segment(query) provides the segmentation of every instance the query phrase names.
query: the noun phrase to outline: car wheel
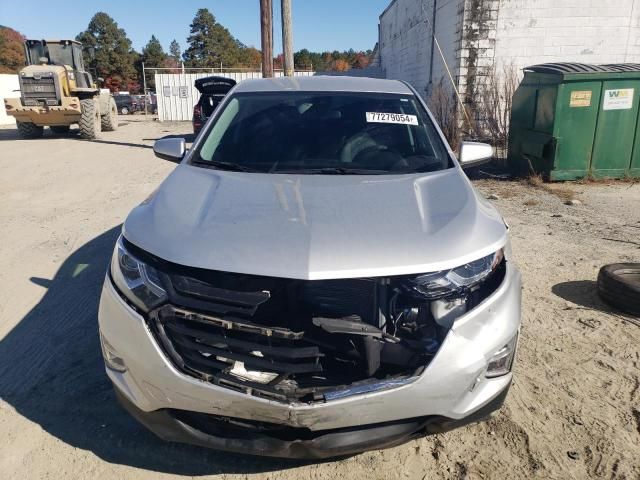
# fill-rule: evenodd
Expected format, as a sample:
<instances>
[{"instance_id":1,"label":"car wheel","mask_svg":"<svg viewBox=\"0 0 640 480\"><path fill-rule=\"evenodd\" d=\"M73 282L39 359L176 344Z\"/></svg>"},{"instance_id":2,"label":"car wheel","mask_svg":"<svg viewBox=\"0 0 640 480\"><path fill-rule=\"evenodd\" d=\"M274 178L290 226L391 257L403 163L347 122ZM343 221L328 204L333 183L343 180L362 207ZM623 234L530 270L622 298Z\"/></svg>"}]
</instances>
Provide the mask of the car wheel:
<instances>
[{"instance_id":1,"label":"car wheel","mask_svg":"<svg viewBox=\"0 0 640 480\"><path fill-rule=\"evenodd\" d=\"M121 110L121 114L124 115L128 115L129 113L129 109L126 107L122 107Z\"/></svg>"},{"instance_id":2,"label":"car wheel","mask_svg":"<svg viewBox=\"0 0 640 480\"><path fill-rule=\"evenodd\" d=\"M612 264L603 266L599 271L597 284L599 295L604 301L620 310L636 316L640 316L640 263L622 263L620 264Z\"/></svg>"}]
</instances>

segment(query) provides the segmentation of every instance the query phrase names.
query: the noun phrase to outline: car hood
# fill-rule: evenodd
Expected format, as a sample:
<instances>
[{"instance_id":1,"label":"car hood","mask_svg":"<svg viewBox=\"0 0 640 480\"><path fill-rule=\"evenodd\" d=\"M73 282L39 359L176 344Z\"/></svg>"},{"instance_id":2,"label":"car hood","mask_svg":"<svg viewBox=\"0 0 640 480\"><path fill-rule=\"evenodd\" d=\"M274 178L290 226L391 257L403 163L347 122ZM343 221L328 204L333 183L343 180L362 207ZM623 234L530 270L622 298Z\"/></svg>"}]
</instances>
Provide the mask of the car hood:
<instances>
[{"instance_id":1,"label":"car hood","mask_svg":"<svg viewBox=\"0 0 640 480\"><path fill-rule=\"evenodd\" d=\"M476 193L462 171L457 168L427 174L371 176L345 175L283 175L219 171L180 164L152 196L131 212L122 230L128 241L158 257L180 265L240 273L301 279L323 279L396 275L435 271L452 268L492 253L505 245L507 232L502 218L490 204Z\"/></svg>"}]
</instances>

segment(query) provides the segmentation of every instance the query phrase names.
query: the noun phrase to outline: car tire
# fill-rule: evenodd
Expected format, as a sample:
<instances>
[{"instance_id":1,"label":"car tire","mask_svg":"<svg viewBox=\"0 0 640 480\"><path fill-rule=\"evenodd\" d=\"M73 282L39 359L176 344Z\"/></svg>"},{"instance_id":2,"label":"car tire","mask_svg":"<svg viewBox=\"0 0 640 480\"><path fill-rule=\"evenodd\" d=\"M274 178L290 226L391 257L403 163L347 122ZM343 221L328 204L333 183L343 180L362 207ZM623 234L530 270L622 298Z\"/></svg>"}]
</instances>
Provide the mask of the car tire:
<instances>
[{"instance_id":1,"label":"car tire","mask_svg":"<svg viewBox=\"0 0 640 480\"><path fill-rule=\"evenodd\" d=\"M120 112L123 115L128 115L130 112L128 108L129 107L121 107Z\"/></svg>"},{"instance_id":2,"label":"car tire","mask_svg":"<svg viewBox=\"0 0 640 480\"><path fill-rule=\"evenodd\" d=\"M93 140L97 138L101 130L101 118L97 101L92 98L90 99L85 99L81 100L81 117L79 123L81 137L88 140Z\"/></svg>"},{"instance_id":3,"label":"car tire","mask_svg":"<svg viewBox=\"0 0 640 480\"><path fill-rule=\"evenodd\" d=\"M27 139L32 139L41 138L43 135L44 127L36 125L30 122L23 122L17 121L17 125L18 131L21 137Z\"/></svg>"},{"instance_id":4,"label":"car tire","mask_svg":"<svg viewBox=\"0 0 640 480\"><path fill-rule=\"evenodd\" d=\"M59 135L63 135L68 134L70 130L70 126L66 125L68 126L49 126L52 131L52 132Z\"/></svg>"},{"instance_id":5,"label":"car tire","mask_svg":"<svg viewBox=\"0 0 640 480\"><path fill-rule=\"evenodd\" d=\"M114 99L110 98L109 102L108 111L104 113L101 117L101 127L102 131L113 131L117 130L118 126L118 115L117 106Z\"/></svg>"},{"instance_id":6,"label":"car tire","mask_svg":"<svg viewBox=\"0 0 640 480\"><path fill-rule=\"evenodd\" d=\"M612 264L603 266L600 270L598 275L597 286L600 297L607 303L620 310L636 316L640 316L640 263L622 263L618 264Z\"/></svg>"}]
</instances>

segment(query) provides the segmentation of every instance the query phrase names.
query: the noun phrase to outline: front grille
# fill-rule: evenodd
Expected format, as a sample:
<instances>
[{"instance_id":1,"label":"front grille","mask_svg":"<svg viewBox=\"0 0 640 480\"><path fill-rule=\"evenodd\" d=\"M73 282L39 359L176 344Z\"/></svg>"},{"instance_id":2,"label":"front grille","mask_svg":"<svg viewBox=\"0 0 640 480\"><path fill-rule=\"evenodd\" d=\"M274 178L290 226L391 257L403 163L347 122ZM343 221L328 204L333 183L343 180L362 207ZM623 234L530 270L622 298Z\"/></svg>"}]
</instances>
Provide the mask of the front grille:
<instances>
[{"instance_id":1,"label":"front grille","mask_svg":"<svg viewBox=\"0 0 640 480\"><path fill-rule=\"evenodd\" d=\"M247 393L285 401L287 394L274 386L292 375L311 375L324 371L320 361L323 356L318 347L306 343L303 339L304 333L280 327L265 327L251 322L196 313L166 304L153 317L163 345L179 368L195 376L220 385ZM311 392L298 390L297 395ZM254 392L257 387L261 392Z\"/></svg>"},{"instance_id":2,"label":"front grille","mask_svg":"<svg viewBox=\"0 0 640 480\"><path fill-rule=\"evenodd\" d=\"M377 282L371 279L353 279L322 281L306 281L212 272L208 272L203 278L175 275L164 276L171 302L150 313L151 330L175 366L185 373L218 385L248 394L280 401L322 399L325 392L371 378L364 366L362 339L329 333L313 323L314 318L348 318L356 322L377 324L376 294Z\"/></svg>"},{"instance_id":3,"label":"front grille","mask_svg":"<svg viewBox=\"0 0 640 480\"><path fill-rule=\"evenodd\" d=\"M38 78L24 77L21 78L22 88L22 96L23 104L27 106L36 106L43 103L47 105L59 105L60 101L58 97L54 78L52 75Z\"/></svg>"}]
</instances>

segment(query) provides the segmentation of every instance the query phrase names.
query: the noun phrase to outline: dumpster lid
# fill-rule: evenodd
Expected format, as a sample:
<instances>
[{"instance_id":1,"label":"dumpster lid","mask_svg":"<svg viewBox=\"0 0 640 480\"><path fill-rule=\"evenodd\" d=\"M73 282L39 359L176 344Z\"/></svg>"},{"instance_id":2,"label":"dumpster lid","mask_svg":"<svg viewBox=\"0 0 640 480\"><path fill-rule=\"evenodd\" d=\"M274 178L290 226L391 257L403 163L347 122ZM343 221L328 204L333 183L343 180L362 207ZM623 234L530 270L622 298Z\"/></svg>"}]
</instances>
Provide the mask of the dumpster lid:
<instances>
[{"instance_id":1,"label":"dumpster lid","mask_svg":"<svg viewBox=\"0 0 640 480\"><path fill-rule=\"evenodd\" d=\"M559 63L548 63L535 65L523 68L525 72L542 73L560 75L573 74L613 73L636 72L640 72L640 64L631 63L621 64L611 64L599 65L565 62Z\"/></svg>"}]
</instances>

